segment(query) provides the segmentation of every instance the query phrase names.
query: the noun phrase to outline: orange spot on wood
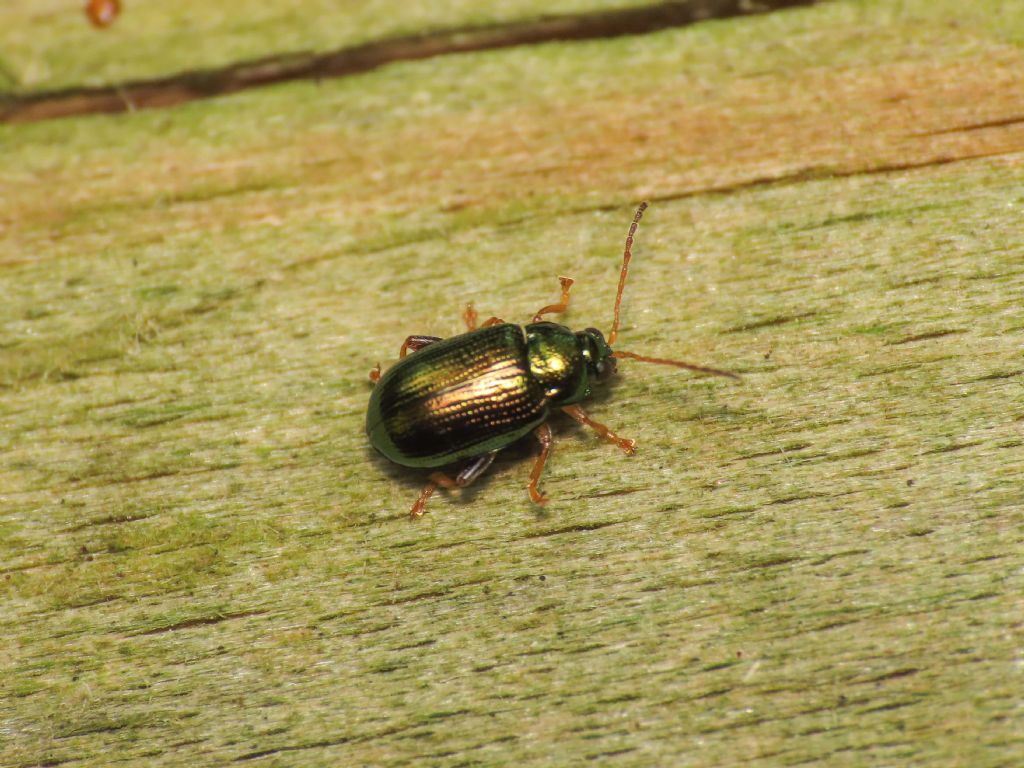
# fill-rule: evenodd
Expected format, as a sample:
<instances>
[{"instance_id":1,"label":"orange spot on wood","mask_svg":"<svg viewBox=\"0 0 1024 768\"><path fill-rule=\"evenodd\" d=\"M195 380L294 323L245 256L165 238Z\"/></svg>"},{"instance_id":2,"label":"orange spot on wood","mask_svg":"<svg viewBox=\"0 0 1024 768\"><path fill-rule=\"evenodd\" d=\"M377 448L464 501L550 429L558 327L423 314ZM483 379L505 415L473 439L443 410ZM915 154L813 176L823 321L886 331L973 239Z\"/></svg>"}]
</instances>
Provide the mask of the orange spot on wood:
<instances>
[{"instance_id":1,"label":"orange spot on wood","mask_svg":"<svg viewBox=\"0 0 1024 768\"><path fill-rule=\"evenodd\" d=\"M85 7L86 16L93 25L99 28L107 27L115 20L120 13L121 9L120 0L87 0Z\"/></svg>"}]
</instances>

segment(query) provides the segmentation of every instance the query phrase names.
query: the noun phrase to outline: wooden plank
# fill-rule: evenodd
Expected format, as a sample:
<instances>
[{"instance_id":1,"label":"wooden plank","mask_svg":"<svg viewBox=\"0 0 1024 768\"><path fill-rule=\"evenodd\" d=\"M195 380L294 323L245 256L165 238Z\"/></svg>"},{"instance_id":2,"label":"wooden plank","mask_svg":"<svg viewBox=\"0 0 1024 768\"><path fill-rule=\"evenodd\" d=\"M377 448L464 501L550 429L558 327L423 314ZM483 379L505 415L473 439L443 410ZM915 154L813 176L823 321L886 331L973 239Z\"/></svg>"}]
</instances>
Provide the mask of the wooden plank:
<instances>
[{"instance_id":1,"label":"wooden plank","mask_svg":"<svg viewBox=\"0 0 1024 768\"><path fill-rule=\"evenodd\" d=\"M0 764L335 765L566 765L591 760L622 765L1015 765L1024 751L1019 699L1022 562L1021 220L1020 19L1009 3L850 2L610 41L522 48L397 65L357 78L277 87L169 110L0 127L0 454ZM576 277L570 325L608 327L624 231L639 198L653 201L640 230L624 310L623 347L739 370L742 384L629 363L587 410L640 442L630 459L559 420L540 511L524 493L532 445L508 451L478 487L432 500L429 515L414 524L405 514L424 480L371 456L361 430L369 367L392 360L406 333L454 334L464 304L520 321L557 297L557 273Z\"/></svg>"}]
</instances>

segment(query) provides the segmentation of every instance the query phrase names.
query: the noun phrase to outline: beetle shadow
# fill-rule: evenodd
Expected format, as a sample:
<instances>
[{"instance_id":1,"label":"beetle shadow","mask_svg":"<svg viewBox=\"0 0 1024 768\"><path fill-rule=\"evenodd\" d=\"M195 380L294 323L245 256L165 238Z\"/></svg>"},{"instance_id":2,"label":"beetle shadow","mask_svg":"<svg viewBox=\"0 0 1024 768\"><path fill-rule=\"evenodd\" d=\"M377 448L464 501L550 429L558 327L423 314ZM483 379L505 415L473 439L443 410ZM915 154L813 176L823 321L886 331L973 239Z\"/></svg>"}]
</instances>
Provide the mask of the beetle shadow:
<instances>
[{"instance_id":1,"label":"beetle shadow","mask_svg":"<svg viewBox=\"0 0 1024 768\"><path fill-rule=\"evenodd\" d=\"M434 471L441 471L453 478L472 460L447 465L434 469L412 468L395 464L368 445L363 452L374 468L393 482L408 490L410 507L429 481L429 474ZM511 446L502 450L495 459L494 464L470 485L461 489L450 489L438 488L427 507L429 513L437 502L454 504L460 506L472 504L480 493L488 489L494 480L499 479L498 475L509 475L505 471L515 460L506 459L506 454L516 453ZM521 455L526 456L528 450L524 447ZM526 443L525 439L514 444Z\"/></svg>"},{"instance_id":2,"label":"beetle shadow","mask_svg":"<svg viewBox=\"0 0 1024 768\"><path fill-rule=\"evenodd\" d=\"M406 467L396 464L382 455L371 446L365 446L364 455L377 471L384 475L391 481L407 488L414 493L418 493L428 481L429 470L425 470Z\"/></svg>"}]
</instances>

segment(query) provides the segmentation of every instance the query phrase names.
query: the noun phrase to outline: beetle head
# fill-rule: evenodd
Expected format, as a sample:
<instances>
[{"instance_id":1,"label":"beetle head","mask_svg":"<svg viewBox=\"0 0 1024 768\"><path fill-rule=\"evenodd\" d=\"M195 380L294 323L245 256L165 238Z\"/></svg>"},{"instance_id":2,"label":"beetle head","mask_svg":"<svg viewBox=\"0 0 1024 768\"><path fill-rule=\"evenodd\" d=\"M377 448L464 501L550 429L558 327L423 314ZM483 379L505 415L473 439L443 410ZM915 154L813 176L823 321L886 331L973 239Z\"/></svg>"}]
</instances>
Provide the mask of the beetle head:
<instances>
[{"instance_id":1,"label":"beetle head","mask_svg":"<svg viewBox=\"0 0 1024 768\"><path fill-rule=\"evenodd\" d=\"M616 370L616 363L612 350L601 331L595 328L588 328L576 334L587 367L588 377L592 380L599 382L607 380Z\"/></svg>"}]
</instances>

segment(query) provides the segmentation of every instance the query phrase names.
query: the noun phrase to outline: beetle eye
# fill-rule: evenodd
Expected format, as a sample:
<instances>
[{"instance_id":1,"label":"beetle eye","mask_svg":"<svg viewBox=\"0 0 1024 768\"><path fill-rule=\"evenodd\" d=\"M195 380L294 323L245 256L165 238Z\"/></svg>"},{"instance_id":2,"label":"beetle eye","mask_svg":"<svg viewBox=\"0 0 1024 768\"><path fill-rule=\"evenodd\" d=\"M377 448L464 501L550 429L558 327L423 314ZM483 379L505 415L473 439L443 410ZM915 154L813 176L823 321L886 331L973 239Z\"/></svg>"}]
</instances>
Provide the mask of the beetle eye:
<instances>
[{"instance_id":1,"label":"beetle eye","mask_svg":"<svg viewBox=\"0 0 1024 768\"><path fill-rule=\"evenodd\" d=\"M597 381L602 382L607 379L615 372L616 368L614 359L607 359L603 360L599 360L595 366L596 377Z\"/></svg>"}]
</instances>

